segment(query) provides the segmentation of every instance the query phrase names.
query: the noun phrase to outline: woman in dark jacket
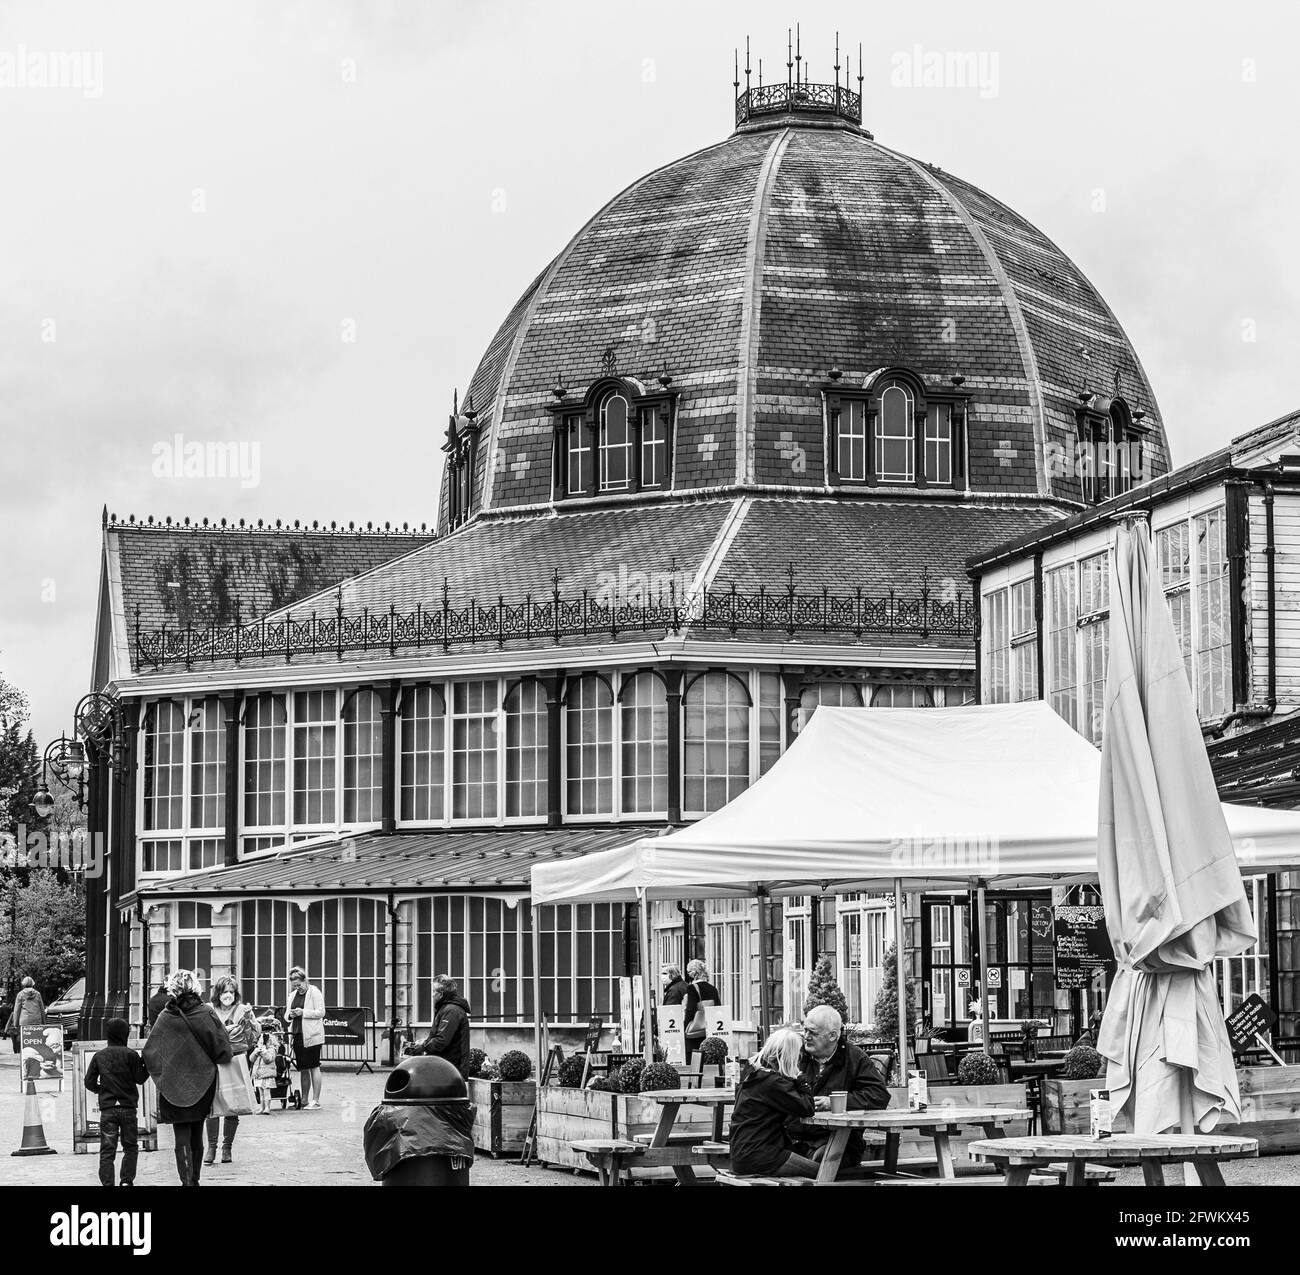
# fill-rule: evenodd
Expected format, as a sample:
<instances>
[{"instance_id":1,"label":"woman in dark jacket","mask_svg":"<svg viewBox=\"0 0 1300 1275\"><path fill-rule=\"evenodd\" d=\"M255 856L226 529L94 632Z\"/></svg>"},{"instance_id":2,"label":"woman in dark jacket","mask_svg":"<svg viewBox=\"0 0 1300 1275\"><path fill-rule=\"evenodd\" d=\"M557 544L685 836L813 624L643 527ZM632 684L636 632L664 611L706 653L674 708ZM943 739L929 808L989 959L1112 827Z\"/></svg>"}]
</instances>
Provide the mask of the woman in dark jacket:
<instances>
[{"instance_id":1,"label":"woman in dark jacket","mask_svg":"<svg viewBox=\"0 0 1300 1275\"><path fill-rule=\"evenodd\" d=\"M198 984L190 970L177 970L167 980L168 1001L148 1037L142 1055L159 1093L159 1122L174 1125L176 1162L181 1185L199 1185L203 1151L204 1123L210 1112L217 1079L217 1064L230 1061L233 1055L227 1030L210 1005L200 999Z\"/></svg>"},{"instance_id":2,"label":"woman in dark jacket","mask_svg":"<svg viewBox=\"0 0 1300 1275\"><path fill-rule=\"evenodd\" d=\"M41 1025L45 1022L45 1006L31 976L24 976L21 982L21 989L16 997L7 1027L12 1039L13 1052L20 1053L21 1027Z\"/></svg>"},{"instance_id":3,"label":"woman in dark jacket","mask_svg":"<svg viewBox=\"0 0 1300 1275\"><path fill-rule=\"evenodd\" d=\"M774 1031L753 1063L743 1064L733 1109L730 1128L731 1166L736 1174L787 1177L817 1177L818 1163L792 1151L784 1126L789 1119L810 1117L816 1110L813 1095L800 1070L803 1039L797 1030L785 1028Z\"/></svg>"},{"instance_id":4,"label":"woman in dark jacket","mask_svg":"<svg viewBox=\"0 0 1300 1275\"><path fill-rule=\"evenodd\" d=\"M682 1001L683 1007L685 1053L686 1063L690 1062L693 1052L701 1047L708 1034L705 1009L721 1005L721 996L717 988L710 982L707 968L703 962L697 959L689 962L687 968L688 984Z\"/></svg>"}]
</instances>

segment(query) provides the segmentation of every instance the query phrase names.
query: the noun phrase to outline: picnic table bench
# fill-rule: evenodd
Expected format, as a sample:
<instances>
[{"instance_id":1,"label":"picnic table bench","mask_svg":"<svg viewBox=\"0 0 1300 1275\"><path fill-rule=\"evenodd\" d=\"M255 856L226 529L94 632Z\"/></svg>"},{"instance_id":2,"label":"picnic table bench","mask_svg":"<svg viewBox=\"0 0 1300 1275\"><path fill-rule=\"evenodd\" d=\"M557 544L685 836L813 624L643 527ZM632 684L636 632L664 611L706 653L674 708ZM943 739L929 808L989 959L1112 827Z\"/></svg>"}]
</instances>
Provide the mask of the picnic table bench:
<instances>
[{"instance_id":1,"label":"picnic table bench","mask_svg":"<svg viewBox=\"0 0 1300 1275\"><path fill-rule=\"evenodd\" d=\"M1090 1162L1109 1166L1139 1164L1147 1186L1164 1186L1163 1165L1170 1163L1192 1163L1202 1184L1209 1186L1225 1186L1218 1161L1254 1157L1259 1153L1257 1139L1211 1135L1171 1135L1119 1134L1100 1139L1079 1135L1001 1138L971 1143L969 1151L973 1158L991 1161L1006 1171L1006 1186L1026 1185L1034 1169L1060 1162L1066 1167L1065 1185L1085 1185L1087 1178L1086 1168Z\"/></svg>"},{"instance_id":2,"label":"picnic table bench","mask_svg":"<svg viewBox=\"0 0 1300 1275\"><path fill-rule=\"evenodd\" d=\"M645 1145L620 1139L589 1139L571 1142L572 1149L585 1154L596 1169L600 1186L617 1186L622 1172L643 1157L648 1149Z\"/></svg>"}]
</instances>

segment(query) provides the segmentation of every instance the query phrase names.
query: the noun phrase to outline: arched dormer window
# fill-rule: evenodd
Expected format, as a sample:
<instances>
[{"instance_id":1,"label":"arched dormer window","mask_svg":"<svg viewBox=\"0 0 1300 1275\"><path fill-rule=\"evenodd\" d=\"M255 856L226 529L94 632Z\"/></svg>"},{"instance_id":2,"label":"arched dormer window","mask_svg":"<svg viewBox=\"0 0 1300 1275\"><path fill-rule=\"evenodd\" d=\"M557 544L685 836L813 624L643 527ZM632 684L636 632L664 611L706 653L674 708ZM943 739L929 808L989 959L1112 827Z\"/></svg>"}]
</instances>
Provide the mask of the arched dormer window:
<instances>
[{"instance_id":1,"label":"arched dormer window","mask_svg":"<svg viewBox=\"0 0 1300 1275\"><path fill-rule=\"evenodd\" d=\"M601 492L625 491L631 487L633 480L632 413L628 398L619 390L611 390L601 399L598 411L599 486Z\"/></svg>"},{"instance_id":2,"label":"arched dormer window","mask_svg":"<svg viewBox=\"0 0 1300 1275\"><path fill-rule=\"evenodd\" d=\"M668 388L672 378L663 375L657 386L646 388L632 378L606 376L591 386L582 402L569 400L567 389L561 384L553 392L558 402L550 407L555 423L553 494L555 500L669 488L672 480L673 417L677 394Z\"/></svg>"},{"instance_id":3,"label":"arched dormer window","mask_svg":"<svg viewBox=\"0 0 1300 1275\"><path fill-rule=\"evenodd\" d=\"M870 374L859 387L841 385L836 372L831 383L823 386L829 431L830 481L844 485L877 485L958 488L966 484L964 428L968 395L960 389L960 377L952 389L929 389L908 369L893 368Z\"/></svg>"},{"instance_id":4,"label":"arched dormer window","mask_svg":"<svg viewBox=\"0 0 1300 1275\"><path fill-rule=\"evenodd\" d=\"M1079 439L1077 467L1083 501L1095 504L1125 493L1147 477L1143 439L1149 427L1142 422L1146 413L1132 411L1124 398L1092 394L1081 398L1081 405L1076 412Z\"/></svg>"}]
</instances>

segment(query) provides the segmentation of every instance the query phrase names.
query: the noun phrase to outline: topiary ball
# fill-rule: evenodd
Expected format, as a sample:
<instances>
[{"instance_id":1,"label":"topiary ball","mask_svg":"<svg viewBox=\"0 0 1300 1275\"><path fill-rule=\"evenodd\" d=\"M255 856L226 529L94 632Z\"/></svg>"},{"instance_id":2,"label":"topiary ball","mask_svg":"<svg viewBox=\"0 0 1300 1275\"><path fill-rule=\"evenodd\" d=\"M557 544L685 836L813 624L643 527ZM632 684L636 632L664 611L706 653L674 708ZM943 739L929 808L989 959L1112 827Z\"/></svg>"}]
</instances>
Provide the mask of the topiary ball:
<instances>
[{"instance_id":1,"label":"topiary ball","mask_svg":"<svg viewBox=\"0 0 1300 1275\"><path fill-rule=\"evenodd\" d=\"M1061 1073L1064 1078L1075 1080L1095 1079L1101 1072L1104 1062L1097 1050L1087 1045L1076 1045L1068 1051L1064 1060Z\"/></svg>"},{"instance_id":2,"label":"topiary ball","mask_svg":"<svg viewBox=\"0 0 1300 1275\"><path fill-rule=\"evenodd\" d=\"M470 1078L481 1077L481 1070L487 1060L487 1056L484 1050L473 1047L469 1052L468 1069Z\"/></svg>"},{"instance_id":3,"label":"topiary ball","mask_svg":"<svg viewBox=\"0 0 1300 1275\"><path fill-rule=\"evenodd\" d=\"M703 1064L712 1066L724 1064L728 1056L728 1045L726 1039L720 1036L712 1036L705 1039L699 1050Z\"/></svg>"},{"instance_id":4,"label":"topiary ball","mask_svg":"<svg viewBox=\"0 0 1300 1275\"><path fill-rule=\"evenodd\" d=\"M586 1063L584 1056L580 1055L574 1055L564 1060L560 1065L558 1071L558 1083L564 1087L581 1087Z\"/></svg>"},{"instance_id":5,"label":"topiary ball","mask_svg":"<svg viewBox=\"0 0 1300 1275\"><path fill-rule=\"evenodd\" d=\"M672 1090L681 1088L681 1078L675 1067L665 1062L655 1062L643 1068L639 1076L638 1091L643 1092L655 1090Z\"/></svg>"},{"instance_id":6,"label":"topiary ball","mask_svg":"<svg viewBox=\"0 0 1300 1275\"><path fill-rule=\"evenodd\" d=\"M640 1072L647 1066L643 1058L635 1058L625 1063L619 1068L618 1077L619 1089L626 1093L635 1093L639 1091L639 1080Z\"/></svg>"},{"instance_id":7,"label":"topiary ball","mask_svg":"<svg viewBox=\"0 0 1300 1275\"><path fill-rule=\"evenodd\" d=\"M532 1075L532 1061L527 1054L519 1050L509 1050L502 1055L497 1065L502 1079L508 1081L525 1081Z\"/></svg>"},{"instance_id":8,"label":"topiary ball","mask_svg":"<svg viewBox=\"0 0 1300 1275\"><path fill-rule=\"evenodd\" d=\"M971 1052L964 1056L958 1068L958 1079L961 1084L973 1086L997 1084L1000 1078L999 1068L987 1053L979 1052Z\"/></svg>"}]
</instances>

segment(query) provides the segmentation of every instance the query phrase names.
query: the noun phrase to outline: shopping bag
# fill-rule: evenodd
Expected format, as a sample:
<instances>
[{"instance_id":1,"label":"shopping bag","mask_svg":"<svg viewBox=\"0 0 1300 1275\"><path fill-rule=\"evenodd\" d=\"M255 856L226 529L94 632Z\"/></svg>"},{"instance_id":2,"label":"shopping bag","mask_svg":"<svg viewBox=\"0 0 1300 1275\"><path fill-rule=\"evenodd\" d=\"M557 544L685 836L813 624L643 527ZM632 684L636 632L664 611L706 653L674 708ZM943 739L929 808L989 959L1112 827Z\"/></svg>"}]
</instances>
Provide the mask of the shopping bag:
<instances>
[{"instance_id":1,"label":"shopping bag","mask_svg":"<svg viewBox=\"0 0 1300 1275\"><path fill-rule=\"evenodd\" d=\"M237 1055L229 1062L217 1064L217 1083L210 1112L210 1117L242 1116L251 1114L256 1109L251 1079L244 1055Z\"/></svg>"}]
</instances>

